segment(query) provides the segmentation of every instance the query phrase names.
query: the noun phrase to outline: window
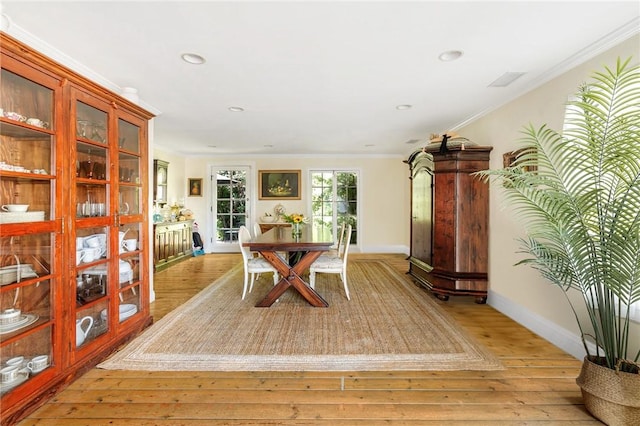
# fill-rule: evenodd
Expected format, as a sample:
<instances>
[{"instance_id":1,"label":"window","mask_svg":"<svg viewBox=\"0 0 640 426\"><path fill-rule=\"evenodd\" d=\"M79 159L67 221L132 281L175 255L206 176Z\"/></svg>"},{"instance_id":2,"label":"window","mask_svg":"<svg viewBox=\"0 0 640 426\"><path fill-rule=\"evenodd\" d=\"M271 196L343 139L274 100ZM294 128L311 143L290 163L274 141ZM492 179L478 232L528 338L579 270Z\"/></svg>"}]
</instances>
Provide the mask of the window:
<instances>
[{"instance_id":1,"label":"window","mask_svg":"<svg viewBox=\"0 0 640 426\"><path fill-rule=\"evenodd\" d=\"M324 171L310 171L311 183L311 220L314 225L324 227L330 230L336 240L338 231L343 223L352 225L352 231L351 244L357 244L358 228L358 191L359 179L357 171L324 170Z\"/></svg>"}]
</instances>

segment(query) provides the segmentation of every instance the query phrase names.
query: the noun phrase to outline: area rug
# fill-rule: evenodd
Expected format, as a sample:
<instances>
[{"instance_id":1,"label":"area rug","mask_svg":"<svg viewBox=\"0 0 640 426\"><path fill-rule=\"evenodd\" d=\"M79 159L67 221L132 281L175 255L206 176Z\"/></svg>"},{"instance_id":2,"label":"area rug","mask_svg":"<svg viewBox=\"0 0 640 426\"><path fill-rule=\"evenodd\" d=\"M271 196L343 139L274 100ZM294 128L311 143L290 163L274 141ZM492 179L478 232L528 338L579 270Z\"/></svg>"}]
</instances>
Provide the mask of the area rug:
<instances>
[{"instance_id":1,"label":"area rug","mask_svg":"<svg viewBox=\"0 0 640 426\"><path fill-rule=\"evenodd\" d=\"M432 300L431 296L382 260L367 260L349 262L348 277L351 299L347 301L339 275L323 274L317 276L316 289L330 305L326 308L311 307L293 288L289 288L271 308L256 308L256 303L263 298L273 284L271 274L263 274L245 300L241 300L243 271L241 263L183 305L164 317L98 367L106 369L169 371L338 371L411 370L497 370L503 368L498 359L466 333Z\"/></svg>"}]
</instances>

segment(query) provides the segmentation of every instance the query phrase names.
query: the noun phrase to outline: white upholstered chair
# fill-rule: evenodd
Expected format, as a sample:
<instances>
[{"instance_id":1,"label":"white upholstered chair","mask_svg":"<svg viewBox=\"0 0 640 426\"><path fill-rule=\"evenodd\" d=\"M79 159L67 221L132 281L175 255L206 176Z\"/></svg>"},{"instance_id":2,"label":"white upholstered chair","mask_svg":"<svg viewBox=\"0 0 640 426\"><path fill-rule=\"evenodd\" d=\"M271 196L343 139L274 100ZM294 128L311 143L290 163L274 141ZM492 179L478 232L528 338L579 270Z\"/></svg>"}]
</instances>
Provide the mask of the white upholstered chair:
<instances>
[{"instance_id":1,"label":"white upholstered chair","mask_svg":"<svg viewBox=\"0 0 640 426\"><path fill-rule=\"evenodd\" d=\"M310 286L315 289L316 277L316 273L324 273L339 274L344 287L346 297L350 301L350 296L347 281L347 259L351 238L352 226L348 224L345 230L345 235L342 242L344 247L340 256L328 256L324 257L320 256L317 260L312 263L309 270Z\"/></svg>"},{"instance_id":2,"label":"white upholstered chair","mask_svg":"<svg viewBox=\"0 0 640 426\"><path fill-rule=\"evenodd\" d=\"M279 282L279 277L277 270L266 260L262 257L253 257L253 256L249 248L244 246L244 242L250 240L251 236L249 230L244 226L240 226L238 233L238 240L243 259L244 267L244 279L242 297L244 301L247 291L251 292L258 275L262 273L273 272L273 284L275 285ZM250 276L250 283L249 280L249 274Z\"/></svg>"}]
</instances>

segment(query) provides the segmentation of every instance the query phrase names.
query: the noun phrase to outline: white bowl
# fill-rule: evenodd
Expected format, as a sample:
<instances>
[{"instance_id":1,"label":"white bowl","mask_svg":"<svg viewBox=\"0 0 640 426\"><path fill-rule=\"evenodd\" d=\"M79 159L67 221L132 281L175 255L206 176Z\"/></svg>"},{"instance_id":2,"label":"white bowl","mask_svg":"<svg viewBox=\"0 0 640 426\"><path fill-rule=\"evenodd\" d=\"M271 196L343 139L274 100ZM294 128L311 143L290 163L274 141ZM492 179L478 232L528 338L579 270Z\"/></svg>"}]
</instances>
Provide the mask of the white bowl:
<instances>
[{"instance_id":1,"label":"white bowl","mask_svg":"<svg viewBox=\"0 0 640 426\"><path fill-rule=\"evenodd\" d=\"M265 223L271 223L275 222L277 217L275 216L263 216L262 218L261 216L261 221Z\"/></svg>"},{"instance_id":2,"label":"white bowl","mask_svg":"<svg viewBox=\"0 0 640 426\"><path fill-rule=\"evenodd\" d=\"M2 210L9 212L26 212L28 209L29 205L27 204L8 204L2 206Z\"/></svg>"}]
</instances>

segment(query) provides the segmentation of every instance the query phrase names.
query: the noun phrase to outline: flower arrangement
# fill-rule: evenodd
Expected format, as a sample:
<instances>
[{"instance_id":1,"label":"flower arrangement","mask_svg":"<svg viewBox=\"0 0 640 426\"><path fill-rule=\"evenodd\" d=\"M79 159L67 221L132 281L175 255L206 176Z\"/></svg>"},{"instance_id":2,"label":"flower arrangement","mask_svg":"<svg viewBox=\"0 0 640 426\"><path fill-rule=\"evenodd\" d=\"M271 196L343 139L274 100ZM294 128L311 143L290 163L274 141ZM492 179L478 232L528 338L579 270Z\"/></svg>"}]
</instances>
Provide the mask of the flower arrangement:
<instances>
[{"instance_id":1,"label":"flower arrangement","mask_svg":"<svg viewBox=\"0 0 640 426\"><path fill-rule=\"evenodd\" d=\"M307 218L302 214L297 213L293 213L289 215L283 214L282 216L283 220L287 223L296 224L305 224L309 222L308 218Z\"/></svg>"}]
</instances>

